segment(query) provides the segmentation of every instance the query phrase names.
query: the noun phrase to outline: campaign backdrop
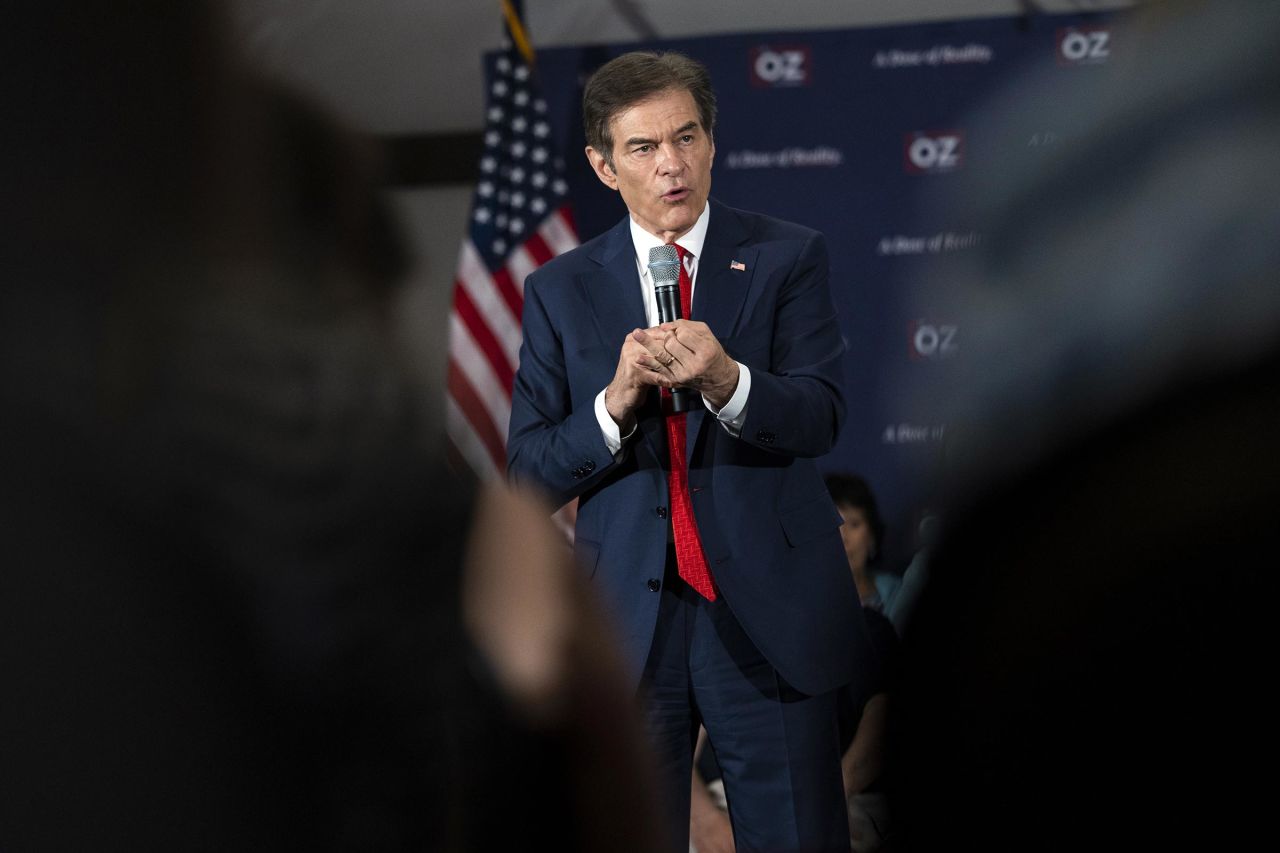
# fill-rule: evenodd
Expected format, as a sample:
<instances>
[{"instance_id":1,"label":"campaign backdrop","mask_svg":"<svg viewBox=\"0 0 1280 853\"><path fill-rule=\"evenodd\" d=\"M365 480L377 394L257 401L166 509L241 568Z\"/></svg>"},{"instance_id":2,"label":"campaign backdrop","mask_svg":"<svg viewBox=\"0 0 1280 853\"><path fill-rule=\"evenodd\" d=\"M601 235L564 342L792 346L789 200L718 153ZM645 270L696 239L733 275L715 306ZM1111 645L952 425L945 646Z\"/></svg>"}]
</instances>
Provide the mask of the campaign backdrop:
<instances>
[{"instance_id":1,"label":"campaign backdrop","mask_svg":"<svg viewBox=\"0 0 1280 853\"><path fill-rule=\"evenodd\" d=\"M933 471L948 427L939 411L895 391L895 378L938 369L946 360L963 357L966 331L929 305L946 290L946 259L973 250L984 238L953 204L941 204L949 182L980 159L997 159L1011 145L1053 145L1060 134L1052 104L1029 105L1044 117L1028 116L1026 139L983 139L967 133L966 121L984 101L1036 66L1081 80L1123 48L1110 38L1118 13L1025 16L833 31L747 34L540 51L536 62L555 140L565 157L567 184L580 238L585 241L615 224L626 213L618 195L599 184L582 154L581 95L584 78L605 61L632 49L676 49L708 66L720 104L711 195L725 203L805 224L825 233L829 244L833 293L847 345L845 364L848 418L836 448L820 462L824 469L859 473L870 481L890 530L884 546L889 568L900 568L915 550L918 521L928 506Z\"/></svg>"}]
</instances>

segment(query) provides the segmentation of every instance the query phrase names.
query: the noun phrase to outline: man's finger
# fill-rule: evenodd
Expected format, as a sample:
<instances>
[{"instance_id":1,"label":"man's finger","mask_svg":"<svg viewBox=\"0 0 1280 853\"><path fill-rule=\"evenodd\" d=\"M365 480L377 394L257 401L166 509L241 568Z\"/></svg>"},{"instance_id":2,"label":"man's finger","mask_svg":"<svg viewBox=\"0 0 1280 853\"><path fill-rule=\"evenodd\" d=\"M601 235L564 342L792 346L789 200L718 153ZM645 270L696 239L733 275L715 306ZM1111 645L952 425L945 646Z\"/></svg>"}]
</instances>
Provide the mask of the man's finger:
<instances>
[{"instance_id":1,"label":"man's finger","mask_svg":"<svg viewBox=\"0 0 1280 853\"><path fill-rule=\"evenodd\" d=\"M668 338L666 342L667 351L679 358L686 353L690 356L696 355L697 351L693 345L697 343L696 337L686 329L683 339L679 333L673 332Z\"/></svg>"}]
</instances>

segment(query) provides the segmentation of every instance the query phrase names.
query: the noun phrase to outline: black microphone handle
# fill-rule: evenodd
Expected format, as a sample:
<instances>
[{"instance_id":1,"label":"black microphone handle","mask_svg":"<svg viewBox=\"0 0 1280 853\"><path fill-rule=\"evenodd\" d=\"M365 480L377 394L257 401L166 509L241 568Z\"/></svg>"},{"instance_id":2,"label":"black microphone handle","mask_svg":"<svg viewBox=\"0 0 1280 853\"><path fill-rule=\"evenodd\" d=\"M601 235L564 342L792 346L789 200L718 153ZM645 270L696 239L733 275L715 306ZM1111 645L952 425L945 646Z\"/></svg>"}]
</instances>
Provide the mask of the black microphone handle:
<instances>
[{"instance_id":1,"label":"black microphone handle","mask_svg":"<svg viewBox=\"0 0 1280 853\"><path fill-rule=\"evenodd\" d=\"M655 289L659 323L671 322L682 318L682 314L679 299L679 290L678 285L657 285ZM675 413L687 412L692 408L694 395L689 389L678 388L671 391L671 410Z\"/></svg>"},{"instance_id":2,"label":"black microphone handle","mask_svg":"<svg viewBox=\"0 0 1280 853\"><path fill-rule=\"evenodd\" d=\"M679 299L679 290L677 285L659 285L654 288L658 312L659 324L668 323L682 318L682 314Z\"/></svg>"},{"instance_id":3,"label":"black microphone handle","mask_svg":"<svg viewBox=\"0 0 1280 853\"><path fill-rule=\"evenodd\" d=\"M674 413L683 413L689 411L693 405L693 392L686 388L675 388L671 390L671 411Z\"/></svg>"}]
</instances>

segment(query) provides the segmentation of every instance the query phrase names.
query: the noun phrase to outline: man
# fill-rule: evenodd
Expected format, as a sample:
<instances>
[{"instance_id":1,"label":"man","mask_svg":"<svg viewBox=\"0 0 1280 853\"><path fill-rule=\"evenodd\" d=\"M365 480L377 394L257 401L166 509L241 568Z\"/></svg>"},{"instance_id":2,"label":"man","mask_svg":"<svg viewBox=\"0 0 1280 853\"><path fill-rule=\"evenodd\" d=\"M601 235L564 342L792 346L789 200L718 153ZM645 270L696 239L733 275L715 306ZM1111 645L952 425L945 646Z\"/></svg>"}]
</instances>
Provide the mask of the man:
<instances>
[{"instance_id":1,"label":"man","mask_svg":"<svg viewBox=\"0 0 1280 853\"><path fill-rule=\"evenodd\" d=\"M575 548L610 610L642 696L670 811L674 849L687 849L692 752L701 722L722 769L738 849L849 850L833 691L855 677L855 657L866 642L857 597L838 534L840 518L811 459L829 451L844 417L840 363L843 345L828 287L828 263L822 235L806 228L709 202L716 103L705 67L681 55L636 52L612 60L591 77L583 97L587 157L601 182L619 192L630 214L615 228L541 267L526 279L522 356L515 384L508 446L511 477L544 490L557 505L578 497ZM650 271L650 249L672 243L679 248L685 319L659 324ZM668 390L679 386L695 392L687 415L671 412Z\"/></svg>"}]
</instances>

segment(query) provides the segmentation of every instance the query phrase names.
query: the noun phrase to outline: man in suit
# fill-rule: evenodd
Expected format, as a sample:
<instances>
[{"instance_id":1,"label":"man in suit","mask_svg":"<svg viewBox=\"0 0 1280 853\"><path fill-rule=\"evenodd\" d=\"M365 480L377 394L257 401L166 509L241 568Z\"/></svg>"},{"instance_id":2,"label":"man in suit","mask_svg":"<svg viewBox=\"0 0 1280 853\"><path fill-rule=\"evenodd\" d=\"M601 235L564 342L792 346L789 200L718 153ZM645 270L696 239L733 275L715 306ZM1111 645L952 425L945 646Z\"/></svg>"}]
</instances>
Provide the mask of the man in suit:
<instances>
[{"instance_id":1,"label":"man in suit","mask_svg":"<svg viewBox=\"0 0 1280 853\"><path fill-rule=\"evenodd\" d=\"M585 152L599 180L620 194L630 214L611 230L541 267L526 279L522 351L513 396L508 448L511 477L542 489L557 505L579 498L575 547L610 611L643 701L672 820L673 849L687 849L692 751L702 723L722 770L738 850L848 850L834 689L855 679L857 653L866 642L858 600L838 534L839 517L812 460L834 445L844 414L840 367L843 345L829 291L826 245L817 231L709 201L716 105L706 68L682 55L635 52L613 59L593 75L584 94ZM659 324L649 268L651 247L678 246L684 319ZM671 412L669 388L692 389L688 415Z\"/></svg>"}]
</instances>

